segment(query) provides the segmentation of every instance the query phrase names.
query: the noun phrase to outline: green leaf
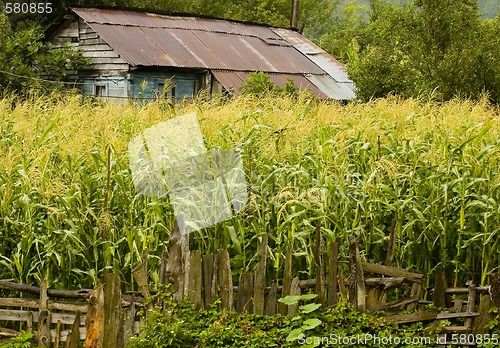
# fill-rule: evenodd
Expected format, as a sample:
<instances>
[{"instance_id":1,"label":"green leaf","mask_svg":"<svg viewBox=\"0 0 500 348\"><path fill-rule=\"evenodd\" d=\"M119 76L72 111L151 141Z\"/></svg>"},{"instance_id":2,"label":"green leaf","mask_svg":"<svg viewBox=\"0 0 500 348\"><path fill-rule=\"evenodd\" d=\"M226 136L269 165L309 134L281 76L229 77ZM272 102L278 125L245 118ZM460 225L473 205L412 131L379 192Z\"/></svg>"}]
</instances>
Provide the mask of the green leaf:
<instances>
[{"instance_id":1,"label":"green leaf","mask_svg":"<svg viewBox=\"0 0 500 348\"><path fill-rule=\"evenodd\" d=\"M321 324L322 322L322 321L316 318L311 318L306 320L305 320L302 326L303 329L306 330L310 330L315 328Z\"/></svg>"},{"instance_id":2,"label":"green leaf","mask_svg":"<svg viewBox=\"0 0 500 348\"><path fill-rule=\"evenodd\" d=\"M288 296L279 299L278 302L283 303L287 305L290 305L298 303L299 299L300 301L300 296L297 295L297 296L288 295Z\"/></svg>"},{"instance_id":3,"label":"green leaf","mask_svg":"<svg viewBox=\"0 0 500 348\"><path fill-rule=\"evenodd\" d=\"M304 295L300 295L300 300L310 300L315 298L319 295L315 294L302 294Z\"/></svg>"},{"instance_id":4,"label":"green leaf","mask_svg":"<svg viewBox=\"0 0 500 348\"><path fill-rule=\"evenodd\" d=\"M304 334L303 335L303 330L302 328L299 328L292 330L289 334L286 339L286 341L291 342L296 340L302 338Z\"/></svg>"},{"instance_id":5,"label":"green leaf","mask_svg":"<svg viewBox=\"0 0 500 348\"><path fill-rule=\"evenodd\" d=\"M299 310L303 313L309 313L314 311L320 307L321 307L321 304L312 303L310 304L299 306Z\"/></svg>"}]
</instances>

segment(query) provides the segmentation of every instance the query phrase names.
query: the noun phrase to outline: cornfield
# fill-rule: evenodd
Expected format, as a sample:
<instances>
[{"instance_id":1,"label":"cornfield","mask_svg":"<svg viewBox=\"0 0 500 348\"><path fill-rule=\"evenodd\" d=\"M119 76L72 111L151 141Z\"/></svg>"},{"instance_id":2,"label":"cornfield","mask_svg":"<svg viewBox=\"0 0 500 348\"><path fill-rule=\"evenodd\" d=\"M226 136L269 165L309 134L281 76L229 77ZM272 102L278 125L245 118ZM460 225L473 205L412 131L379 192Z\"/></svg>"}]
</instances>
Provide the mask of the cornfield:
<instances>
[{"instance_id":1,"label":"cornfield","mask_svg":"<svg viewBox=\"0 0 500 348\"><path fill-rule=\"evenodd\" d=\"M386 258L391 230L395 231L396 241L393 265L422 273L430 280L433 269L440 265L453 285L464 284L469 278L484 284L489 273L498 271L500 256L500 137L499 108L489 104L486 98L478 102L457 99L444 103L390 97L361 104L311 101L305 94L295 98L258 98L246 96L228 100L198 101L172 106L160 101L138 106L132 103L118 105L67 94L20 100L10 95L0 100L0 218L0 278L28 284L47 279L51 287L64 288L95 287L106 271L114 271L122 277L128 290L134 290L131 269L140 262L143 249L148 251L150 278L157 283L159 279L160 254L166 249L175 214L167 198L149 198L136 195L130 174L127 155L127 143L149 126L188 112L196 112L208 148L241 150L249 187L249 199L246 208L229 220L190 234L191 248L207 253L222 248L229 248L233 270L253 269L256 261L258 240L263 233L269 233L269 276L279 280L283 270L285 247L289 244L293 251L293 272L303 279L314 276L313 244L316 224L320 226L326 242L338 241L342 260L347 261L347 237L352 234L357 237L363 257L368 262L383 262Z\"/></svg>"}]
</instances>

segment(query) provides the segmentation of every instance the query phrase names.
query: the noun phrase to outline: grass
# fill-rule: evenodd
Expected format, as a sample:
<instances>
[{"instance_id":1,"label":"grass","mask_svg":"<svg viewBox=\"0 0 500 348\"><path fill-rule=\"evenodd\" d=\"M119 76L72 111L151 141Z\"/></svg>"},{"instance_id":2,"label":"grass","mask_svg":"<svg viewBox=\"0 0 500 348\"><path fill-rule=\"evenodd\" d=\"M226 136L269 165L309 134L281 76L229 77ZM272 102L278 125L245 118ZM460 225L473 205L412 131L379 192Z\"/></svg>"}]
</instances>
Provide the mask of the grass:
<instances>
[{"instance_id":1,"label":"grass","mask_svg":"<svg viewBox=\"0 0 500 348\"><path fill-rule=\"evenodd\" d=\"M291 243L294 254L294 273L306 277L313 275L312 252L315 224L319 222L327 241L339 241L343 260L347 257L347 235L357 236L365 260L375 262L385 261L391 226L395 225L397 241L394 265L431 275L434 268L441 264L451 282L459 285L470 279L484 284L489 273L498 271L499 262L498 245L500 223L499 110L484 99L477 102L458 99L441 104L414 99L386 98L359 105L312 101L302 94L299 99L242 97L208 103L203 101L171 107L160 102L138 107L132 104L115 105L71 95L55 95L48 97L35 97L22 101L8 95L0 101L0 131L3 140L0 147L0 278L35 284L46 277L52 287L94 287L105 270L114 270L122 275L128 289L132 289L131 270L139 261L143 248L150 253L150 276L157 281L159 258L166 245L173 225L173 212L168 200L139 197L135 195L128 166L127 143L145 129L168 118L195 110L208 148L241 149L251 193L246 209L230 220L191 235L191 246L210 253L223 246L230 249L234 270L254 267L258 236L267 231L270 236L270 276L280 279L286 243ZM109 187L107 190L108 150L111 154Z\"/></svg>"}]
</instances>

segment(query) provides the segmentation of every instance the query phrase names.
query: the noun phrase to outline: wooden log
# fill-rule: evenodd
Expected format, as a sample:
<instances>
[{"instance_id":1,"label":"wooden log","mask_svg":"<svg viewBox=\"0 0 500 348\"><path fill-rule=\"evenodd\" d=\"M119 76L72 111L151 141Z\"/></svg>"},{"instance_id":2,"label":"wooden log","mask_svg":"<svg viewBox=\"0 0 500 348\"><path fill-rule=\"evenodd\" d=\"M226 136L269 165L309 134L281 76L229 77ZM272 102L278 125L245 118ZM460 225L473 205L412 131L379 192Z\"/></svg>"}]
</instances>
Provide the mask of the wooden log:
<instances>
[{"instance_id":1,"label":"wooden log","mask_svg":"<svg viewBox=\"0 0 500 348\"><path fill-rule=\"evenodd\" d=\"M40 305L39 312L38 325L37 342L39 347L50 347L51 337L50 326L51 322L50 313L48 310L47 301L47 284L45 280L43 280L40 287Z\"/></svg>"},{"instance_id":2,"label":"wooden log","mask_svg":"<svg viewBox=\"0 0 500 348\"><path fill-rule=\"evenodd\" d=\"M462 312L463 302L465 302L461 299L457 299L453 301L453 306L452 310L455 312Z\"/></svg>"},{"instance_id":3,"label":"wooden log","mask_svg":"<svg viewBox=\"0 0 500 348\"><path fill-rule=\"evenodd\" d=\"M31 312L28 312L26 323L27 327L27 329L26 331L30 333L33 333L33 312L29 311Z\"/></svg>"},{"instance_id":4,"label":"wooden log","mask_svg":"<svg viewBox=\"0 0 500 348\"><path fill-rule=\"evenodd\" d=\"M167 255L165 251L162 251L161 257L160 276L160 284L165 285L166 285L166 277L165 272L167 257Z\"/></svg>"},{"instance_id":5,"label":"wooden log","mask_svg":"<svg viewBox=\"0 0 500 348\"><path fill-rule=\"evenodd\" d=\"M423 278L422 274L410 272L406 270L394 267L393 267L365 262L362 262L362 267L364 272L374 273L377 274L384 275L392 277L404 277L410 281L417 282L421 283Z\"/></svg>"},{"instance_id":6,"label":"wooden log","mask_svg":"<svg viewBox=\"0 0 500 348\"><path fill-rule=\"evenodd\" d=\"M397 324L406 324L410 323L435 320L439 312L437 311L421 311L417 312L408 314L400 314L385 316L385 318L389 319L392 323Z\"/></svg>"},{"instance_id":7,"label":"wooden log","mask_svg":"<svg viewBox=\"0 0 500 348\"><path fill-rule=\"evenodd\" d=\"M16 337L21 335L21 332L16 331L11 329L4 328L0 328L0 338L5 337L9 338ZM1 344L1 340L0 342Z\"/></svg>"},{"instance_id":8,"label":"wooden log","mask_svg":"<svg viewBox=\"0 0 500 348\"><path fill-rule=\"evenodd\" d=\"M329 244L329 265L327 279L328 288L327 289L327 303L329 306L337 303L338 299L337 291L338 285L337 280L338 282L338 254L339 246L337 242Z\"/></svg>"},{"instance_id":9,"label":"wooden log","mask_svg":"<svg viewBox=\"0 0 500 348\"><path fill-rule=\"evenodd\" d=\"M253 302L253 313L258 314L263 314L264 312L265 287L266 267L267 254L268 240L268 235L266 232L263 236L258 248L258 258L256 270L255 272Z\"/></svg>"},{"instance_id":10,"label":"wooden log","mask_svg":"<svg viewBox=\"0 0 500 348\"><path fill-rule=\"evenodd\" d=\"M199 309L203 308L202 287L203 278L202 269L202 261L201 254L199 250L193 250L190 254L190 258L189 262L190 264L189 269L190 267L187 291L187 296L192 303Z\"/></svg>"},{"instance_id":11,"label":"wooden log","mask_svg":"<svg viewBox=\"0 0 500 348\"><path fill-rule=\"evenodd\" d=\"M218 279L220 283L220 290L219 294L221 301L221 307L222 311L229 311L233 310L233 294L232 275L231 271L230 264L229 254L227 250L220 250L217 254L217 258L219 262L218 269Z\"/></svg>"},{"instance_id":12,"label":"wooden log","mask_svg":"<svg viewBox=\"0 0 500 348\"><path fill-rule=\"evenodd\" d=\"M315 302L324 304L326 303L325 292L325 288L324 265L323 261L324 245L320 226L318 223L316 226L316 238L313 251L316 268L316 294L318 295Z\"/></svg>"},{"instance_id":13,"label":"wooden log","mask_svg":"<svg viewBox=\"0 0 500 348\"><path fill-rule=\"evenodd\" d=\"M103 347L108 348L118 348L123 346L123 338L122 334L123 324L123 318L121 306L121 299L120 278L114 274L110 273L105 275L104 294L104 324L105 332L103 340Z\"/></svg>"},{"instance_id":14,"label":"wooden log","mask_svg":"<svg viewBox=\"0 0 500 348\"><path fill-rule=\"evenodd\" d=\"M291 283L290 291L290 295L293 296L299 296L301 295L301 291L299 285L299 279L296 277L294 277ZM288 305L287 311L287 315L295 315L298 311L299 304L297 301L297 303L290 305Z\"/></svg>"},{"instance_id":15,"label":"wooden log","mask_svg":"<svg viewBox=\"0 0 500 348\"><path fill-rule=\"evenodd\" d=\"M104 326L104 293L102 284L100 284L92 293L90 297L88 309L85 320L86 333L86 337L84 343L85 348L103 348Z\"/></svg>"},{"instance_id":16,"label":"wooden log","mask_svg":"<svg viewBox=\"0 0 500 348\"><path fill-rule=\"evenodd\" d=\"M283 283L282 288L281 297L287 297L290 293L290 289L292 278L292 247L289 241L285 248L285 260L283 276ZM278 303L278 312L281 314L286 315L288 311L287 305L282 303Z\"/></svg>"},{"instance_id":17,"label":"wooden log","mask_svg":"<svg viewBox=\"0 0 500 348\"><path fill-rule=\"evenodd\" d=\"M441 267L437 267L434 273L434 279L433 302L434 306L439 307L446 307L445 290L447 288L445 276L443 271Z\"/></svg>"},{"instance_id":18,"label":"wooden log","mask_svg":"<svg viewBox=\"0 0 500 348\"><path fill-rule=\"evenodd\" d=\"M79 330L80 326L80 314L79 311L75 317L75 320L72 326L71 331L71 332L67 338L65 345L65 348L78 348L79 346L80 338L80 334Z\"/></svg>"},{"instance_id":19,"label":"wooden log","mask_svg":"<svg viewBox=\"0 0 500 348\"><path fill-rule=\"evenodd\" d=\"M350 234L349 239L349 273L350 271L349 280L348 293L350 308L363 312L366 310L366 296L363 271L363 266L360 258L358 245L356 240L354 236Z\"/></svg>"},{"instance_id":20,"label":"wooden log","mask_svg":"<svg viewBox=\"0 0 500 348\"><path fill-rule=\"evenodd\" d=\"M276 283L272 283L268 295L265 310L265 314L268 315L275 315L276 313L277 299L277 285Z\"/></svg>"},{"instance_id":21,"label":"wooden log","mask_svg":"<svg viewBox=\"0 0 500 348\"><path fill-rule=\"evenodd\" d=\"M218 291L215 287L217 283L216 279L218 271L217 271L214 254L202 255L203 280L204 303L206 310L212 304L216 301L217 297Z\"/></svg>"},{"instance_id":22,"label":"wooden log","mask_svg":"<svg viewBox=\"0 0 500 348\"><path fill-rule=\"evenodd\" d=\"M240 275L239 290L237 294L236 311L240 313L248 312L248 309L252 309L253 305L252 300L254 288L254 276L253 272L248 272L244 269L242 269Z\"/></svg>"},{"instance_id":23,"label":"wooden log","mask_svg":"<svg viewBox=\"0 0 500 348\"><path fill-rule=\"evenodd\" d=\"M65 290L47 289L47 297L68 298L88 298L92 290L91 289L73 290ZM0 289L6 290L10 290L25 293L35 294L38 295L41 291L40 287L32 286L10 282L0 280Z\"/></svg>"}]
</instances>

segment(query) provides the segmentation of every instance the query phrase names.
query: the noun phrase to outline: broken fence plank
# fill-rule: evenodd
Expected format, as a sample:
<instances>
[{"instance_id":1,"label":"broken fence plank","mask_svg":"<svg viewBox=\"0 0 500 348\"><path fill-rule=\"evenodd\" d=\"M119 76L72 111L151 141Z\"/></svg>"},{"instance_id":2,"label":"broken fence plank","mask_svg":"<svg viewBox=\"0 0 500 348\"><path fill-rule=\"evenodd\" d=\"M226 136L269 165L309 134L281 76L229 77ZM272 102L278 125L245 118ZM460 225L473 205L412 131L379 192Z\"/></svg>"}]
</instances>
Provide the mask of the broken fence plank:
<instances>
[{"instance_id":1,"label":"broken fence plank","mask_svg":"<svg viewBox=\"0 0 500 348\"><path fill-rule=\"evenodd\" d=\"M365 272L384 275L394 277L404 277L411 281L418 282L422 282L423 274L410 272L406 270L394 267L377 264L370 263L366 262L361 262L364 273Z\"/></svg>"}]
</instances>

